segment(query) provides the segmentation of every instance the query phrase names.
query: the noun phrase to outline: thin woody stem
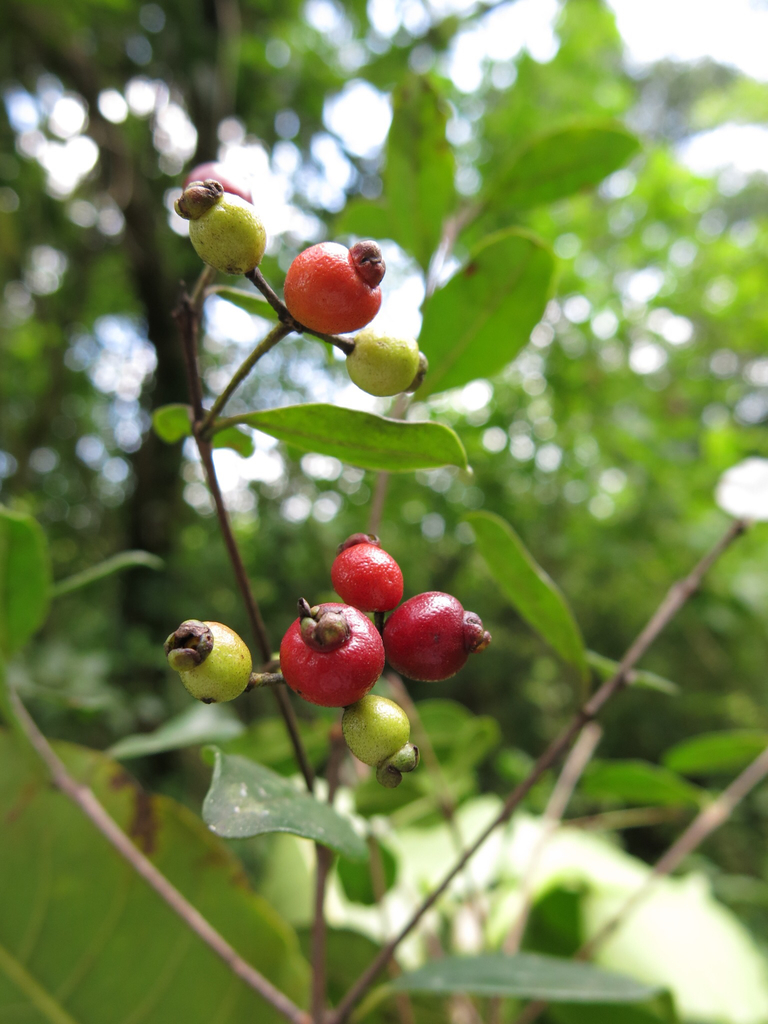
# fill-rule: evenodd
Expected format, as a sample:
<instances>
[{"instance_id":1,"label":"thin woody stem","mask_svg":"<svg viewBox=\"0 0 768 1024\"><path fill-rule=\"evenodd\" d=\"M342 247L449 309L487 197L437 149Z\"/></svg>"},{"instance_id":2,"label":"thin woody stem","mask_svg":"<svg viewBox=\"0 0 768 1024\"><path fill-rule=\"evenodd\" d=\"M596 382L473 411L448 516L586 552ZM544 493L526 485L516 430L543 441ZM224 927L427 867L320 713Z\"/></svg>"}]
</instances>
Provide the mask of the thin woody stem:
<instances>
[{"instance_id":1,"label":"thin woody stem","mask_svg":"<svg viewBox=\"0 0 768 1024\"><path fill-rule=\"evenodd\" d=\"M215 422L229 399L242 382L248 376L255 365L261 358L284 338L292 329L288 326L279 322L253 350L237 369L224 389L214 402L211 408L206 414L200 426L200 434L204 437L208 437Z\"/></svg>"},{"instance_id":2,"label":"thin woody stem","mask_svg":"<svg viewBox=\"0 0 768 1024\"><path fill-rule=\"evenodd\" d=\"M200 436L200 425L204 417L201 383L197 360L197 342L200 308L195 308L187 295L183 295L174 314L180 331L193 410L193 431L215 507L221 531L245 607L254 637L263 661L270 662L272 653L271 646L260 610L252 591L245 567L231 525L217 477L210 442ZM277 686L272 689L280 712L285 722L298 763L308 789L313 790L314 774L302 742L295 714L284 687Z\"/></svg>"},{"instance_id":3,"label":"thin woody stem","mask_svg":"<svg viewBox=\"0 0 768 1024\"><path fill-rule=\"evenodd\" d=\"M347 355L351 354L355 346L354 341L335 335L324 334L313 330L300 323L290 313L285 305L266 280L257 266L245 275L261 292L277 314L280 321L292 331L299 333L308 333L333 346L337 347Z\"/></svg>"},{"instance_id":4,"label":"thin woody stem","mask_svg":"<svg viewBox=\"0 0 768 1024\"><path fill-rule=\"evenodd\" d=\"M628 650L614 675L602 685L574 717L567 727L553 740L536 762L528 776L510 794L498 815L457 861L438 886L428 895L402 928L379 952L369 966L349 990L330 1017L329 1024L340 1024L347 1019L354 1006L373 982L401 942L413 929L497 827L506 823L537 781L561 758L587 723L593 720L608 701L627 685L628 674L658 636L697 589L706 573L717 560L750 525L748 520L734 521L719 542L704 556L687 577L672 586L654 614Z\"/></svg>"},{"instance_id":5,"label":"thin woody stem","mask_svg":"<svg viewBox=\"0 0 768 1024\"><path fill-rule=\"evenodd\" d=\"M712 833L729 819L735 808L751 790L768 776L768 747L716 798L700 812L656 864L645 881L591 939L582 945L575 955L576 960L588 960L596 951L651 893L660 879L668 875L680 865L684 858L700 846ZM515 1024L532 1024L546 1008L546 1001L536 1001L528 1004L516 1020Z\"/></svg>"},{"instance_id":6,"label":"thin woody stem","mask_svg":"<svg viewBox=\"0 0 768 1024\"><path fill-rule=\"evenodd\" d=\"M543 828L528 863L520 888L522 905L518 916L508 933L503 944L504 955L511 956L519 952L531 912L537 871L547 845L561 824L566 808L581 777L602 738L603 729L593 721L584 728L568 755L548 801L542 820ZM501 1024L503 1003L503 997L497 996L491 1000L488 1014L489 1024Z\"/></svg>"},{"instance_id":7,"label":"thin woody stem","mask_svg":"<svg viewBox=\"0 0 768 1024\"><path fill-rule=\"evenodd\" d=\"M316 843L316 869L314 917L312 935L312 984L311 1007L312 1017L316 1024L322 1024L325 1015L327 998L326 959L326 939L327 933L324 909L327 880L333 858L333 852L326 846ZM331 806L339 783L339 775L346 748L340 725L336 724L331 732L331 747L326 774L328 789L327 803Z\"/></svg>"},{"instance_id":8,"label":"thin woody stem","mask_svg":"<svg viewBox=\"0 0 768 1024\"><path fill-rule=\"evenodd\" d=\"M104 808L90 788L79 783L73 778L41 732L16 693L9 688L8 698L17 722L30 743L47 767L55 786L78 806L97 829L142 878L200 939L246 984L293 1024L311 1024L309 1015L273 985L255 968L242 958L223 937L133 843Z\"/></svg>"}]
</instances>

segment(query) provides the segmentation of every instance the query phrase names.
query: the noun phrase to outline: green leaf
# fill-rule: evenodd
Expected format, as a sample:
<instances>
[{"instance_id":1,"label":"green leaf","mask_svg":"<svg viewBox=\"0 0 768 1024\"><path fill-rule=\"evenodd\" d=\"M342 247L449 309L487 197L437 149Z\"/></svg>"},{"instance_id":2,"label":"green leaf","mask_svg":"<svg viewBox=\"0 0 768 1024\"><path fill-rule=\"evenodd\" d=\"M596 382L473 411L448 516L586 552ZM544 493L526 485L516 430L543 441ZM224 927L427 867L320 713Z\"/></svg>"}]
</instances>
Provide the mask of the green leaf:
<instances>
[{"instance_id":1,"label":"green leaf","mask_svg":"<svg viewBox=\"0 0 768 1024\"><path fill-rule=\"evenodd\" d=\"M303 404L250 413L217 421L223 426L246 424L305 451L334 456L348 463L370 470L407 471L449 465L467 468L466 452L456 433L448 427L437 423L393 420L369 413L323 404Z\"/></svg>"},{"instance_id":2,"label":"green leaf","mask_svg":"<svg viewBox=\"0 0 768 1024\"><path fill-rule=\"evenodd\" d=\"M11 656L25 644L43 623L47 617L51 593L51 568L47 540L41 527L34 518L25 513L12 511L0 505L0 653L7 657Z\"/></svg>"},{"instance_id":3,"label":"green leaf","mask_svg":"<svg viewBox=\"0 0 768 1024\"><path fill-rule=\"evenodd\" d=\"M214 747L214 773L203 807L203 818L213 832L227 838L241 838L275 832L287 832L318 841L353 859L366 859L367 847L348 819L342 816L326 803L320 802L308 793L299 791L287 780L261 765L236 755L226 755Z\"/></svg>"},{"instance_id":4,"label":"green leaf","mask_svg":"<svg viewBox=\"0 0 768 1024\"><path fill-rule=\"evenodd\" d=\"M670 695L677 695L680 691L679 685L657 674L643 670L633 669L627 676L630 685L653 690ZM601 679L606 680L612 678L616 673L620 666L618 662L589 650L586 653L587 664L597 672Z\"/></svg>"},{"instance_id":5,"label":"green leaf","mask_svg":"<svg viewBox=\"0 0 768 1024\"><path fill-rule=\"evenodd\" d=\"M519 229L508 229L489 236L471 251L465 265L425 303L419 346L429 360L430 367L418 396L463 385L476 378L493 376L504 368L528 342L532 330L541 318L551 293L555 259L541 240Z\"/></svg>"},{"instance_id":6,"label":"green leaf","mask_svg":"<svg viewBox=\"0 0 768 1024\"><path fill-rule=\"evenodd\" d=\"M102 1024L115 1007L140 1016L142 1024L168 1024L172 1021L216 1020L220 1024L275 1024L284 1020L228 969L145 883L70 800L51 785L47 771L25 743L0 730L0 819L4 823L0 850L0 1020L65 1024ZM243 957L299 1004L306 998L307 968L294 933L263 899L250 890L241 865L224 842L211 834L193 812L167 798L147 795L121 767L96 752L64 743L55 748L76 780L91 787L112 818Z\"/></svg>"},{"instance_id":7,"label":"green leaf","mask_svg":"<svg viewBox=\"0 0 768 1024\"><path fill-rule=\"evenodd\" d=\"M236 737L223 744L223 753L242 755L272 769L282 775L293 775L297 769L294 749L282 718L274 717L260 717ZM329 748L329 721L321 716L310 720L298 719L298 727L301 740L310 763L316 768L326 759Z\"/></svg>"},{"instance_id":8,"label":"green leaf","mask_svg":"<svg viewBox=\"0 0 768 1024\"><path fill-rule=\"evenodd\" d=\"M348 203L340 214L337 224L337 233L342 235L347 234L365 238L383 239L392 237L393 231L393 226L386 203L382 200L373 201L355 198Z\"/></svg>"},{"instance_id":9,"label":"green leaf","mask_svg":"<svg viewBox=\"0 0 768 1024\"><path fill-rule=\"evenodd\" d=\"M387 143L384 189L389 225L386 237L391 237L404 249L415 257L423 269L427 269L440 240L445 219L453 210L456 198L454 183L455 161L452 149L446 138L446 124L450 112L447 104L427 78L410 74L393 91L393 117Z\"/></svg>"},{"instance_id":10,"label":"green leaf","mask_svg":"<svg viewBox=\"0 0 768 1024\"><path fill-rule=\"evenodd\" d=\"M679 1019L675 1011L674 1003L668 993L664 993L652 1000L641 1005L609 1004L589 1004L573 1005L563 1004L551 1007L550 1015L557 1024L677 1024Z\"/></svg>"},{"instance_id":11,"label":"green leaf","mask_svg":"<svg viewBox=\"0 0 768 1024\"><path fill-rule=\"evenodd\" d=\"M216 286L210 289L210 293L237 306L250 314L259 316L263 318L274 317L274 311L264 297L257 290L250 291L227 286Z\"/></svg>"},{"instance_id":12,"label":"green leaf","mask_svg":"<svg viewBox=\"0 0 768 1024\"><path fill-rule=\"evenodd\" d=\"M187 405L177 403L162 406L154 410L152 414L152 427L157 436L166 443L175 443L184 438L192 435L192 409Z\"/></svg>"},{"instance_id":13,"label":"green leaf","mask_svg":"<svg viewBox=\"0 0 768 1024\"><path fill-rule=\"evenodd\" d=\"M509 523L493 513L475 512L466 517L474 530L478 547L492 576L506 597L519 613L563 659L575 666L584 678L588 674L583 642L578 626L568 604L557 586L535 561Z\"/></svg>"},{"instance_id":14,"label":"green leaf","mask_svg":"<svg viewBox=\"0 0 768 1024\"><path fill-rule=\"evenodd\" d=\"M658 991L658 987L644 984L628 977L603 970L590 964L525 953L509 957L499 954L476 956L450 956L434 961L415 971L401 975L394 983L395 989L443 994L461 992L473 995L500 996L546 1000L552 1002L639 1002L650 998Z\"/></svg>"},{"instance_id":15,"label":"green leaf","mask_svg":"<svg viewBox=\"0 0 768 1024\"><path fill-rule=\"evenodd\" d=\"M352 200L340 215L337 225L338 232L372 238L390 238L414 257L425 272L439 244L445 221L456 206L455 175L455 158L446 138L446 125L450 110L433 83L425 77L409 74L393 91L393 118L388 137L385 169L383 175L383 196L377 201Z\"/></svg>"},{"instance_id":16,"label":"green leaf","mask_svg":"<svg viewBox=\"0 0 768 1024\"><path fill-rule=\"evenodd\" d=\"M739 771L761 754L768 744L768 732L761 730L724 730L719 732L702 734L683 741L670 748L663 756L663 762L670 769L688 775Z\"/></svg>"},{"instance_id":17,"label":"green leaf","mask_svg":"<svg viewBox=\"0 0 768 1024\"><path fill-rule=\"evenodd\" d=\"M157 556L143 550L132 550L119 553L89 568L57 582L52 585L51 597L59 597L105 578L117 572L136 567L143 567L155 570L160 570L164 568L164 561Z\"/></svg>"},{"instance_id":18,"label":"green leaf","mask_svg":"<svg viewBox=\"0 0 768 1024\"><path fill-rule=\"evenodd\" d=\"M554 129L533 138L516 153L508 166L500 168L492 177L485 191L488 203L505 208L521 209L551 202L597 184L614 171L623 166L640 148L638 138L613 122L598 121L581 123Z\"/></svg>"},{"instance_id":19,"label":"green leaf","mask_svg":"<svg viewBox=\"0 0 768 1024\"><path fill-rule=\"evenodd\" d=\"M212 448L229 448L233 450L243 457L246 458L253 454L255 449L254 443L252 437L247 433L235 427L231 427L216 433L212 439Z\"/></svg>"},{"instance_id":20,"label":"green leaf","mask_svg":"<svg viewBox=\"0 0 768 1024\"><path fill-rule=\"evenodd\" d=\"M195 701L191 706L169 720L152 732L125 736L106 751L107 755L119 760L123 760L180 749L195 745L224 742L243 733L245 728L231 707L220 704L206 705Z\"/></svg>"},{"instance_id":21,"label":"green leaf","mask_svg":"<svg viewBox=\"0 0 768 1024\"><path fill-rule=\"evenodd\" d=\"M336 870L339 881L346 896L351 901L371 906L378 903L373 886L371 865L364 862L351 860L345 857L339 857L336 866ZM397 873L397 863L391 851L381 843L377 843L382 871L384 891L388 891L394 883Z\"/></svg>"},{"instance_id":22,"label":"green leaf","mask_svg":"<svg viewBox=\"0 0 768 1024\"><path fill-rule=\"evenodd\" d=\"M588 766L581 783L581 790L585 795L599 799L617 800L623 803L641 805L701 805L705 793L669 769L664 767L640 760L617 760L613 761L595 761Z\"/></svg>"},{"instance_id":23,"label":"green leaf","mask_svg":"<svg viewBox=\"0 0 768 1024\"><path fill-rule=\"evenodd\" d=\"M171 404L157 408L152 415L152 426L158 437L167 443L175 443L184 438L192 436L192 411L189 406L181 404ZM252 455L254 451L253 439L246 433L234 426L227 426L218 431L212 440L212 448L231 448L244 457Z\"/></svg>"},{"instance_id":24,"label":"green leaf","mask_svg":"<svg viewBox=\"0 0 768 1024\"><path fill-rule=\"evenodd\" d=\"M445 772L453 776L469 771L482 762L501 741L501 731L498 721L490 715L477 716L458 702L443 698L430 698L418 702L417 707L422 724Z\"/></svg>"}]
</instances>

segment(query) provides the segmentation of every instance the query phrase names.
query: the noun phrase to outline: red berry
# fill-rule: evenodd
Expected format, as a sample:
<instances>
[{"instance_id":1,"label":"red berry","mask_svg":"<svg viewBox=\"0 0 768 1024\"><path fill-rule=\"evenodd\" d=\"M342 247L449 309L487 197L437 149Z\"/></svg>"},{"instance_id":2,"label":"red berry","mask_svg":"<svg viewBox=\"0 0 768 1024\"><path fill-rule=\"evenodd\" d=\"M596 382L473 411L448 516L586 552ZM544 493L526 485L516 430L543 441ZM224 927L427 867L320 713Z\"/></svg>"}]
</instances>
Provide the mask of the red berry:
<instances>
[{"instance_id":1,"label":"red berry","mask_svg":"<svg viewBox=\"0 0 768 1024\"><path fill-rule=\"evenodd\" d=\"M285 303L292 316L301 324L319 333L334 334L350 332L365 326L377 313L381 304L381 292L379 286L386 270L379 245L371 241L358 242L350 251L340 244L327 242L315 245L305 250L295 258L287 272L284 288Z\"/></svg>"},{"instance_id":2,"label":"red berry","mask_svg":"<svg viewBox=\"0 0 768 1024\"><path fill-rule=\"evenodd\" d=\"M211 179L219 181L225 192L239 196L247 202L252 203L252 192L245 182L232 177L225 169L223 164L216 162L206 162L195 167L186 177L183 185L183 189L187 188L192 181L205 181Z\"/></svg>"},{"instance_id":3,"label":"red berry","mask_svg":"<svg viewBox=\"0 0 768 1024\"><path fill-rule=\"evenodd\" d=\"M469 654L483 650L491 641L491 635L483 629L482 621L475 613L465 612L460 602L453 596L439 592L428 592L413 597L400 606L386 621L383 637L387 660L395 670L415 680L426 681L440 681L449 678L463 667Z\"/></svg>"},{"instance_id":4,"label":"red berry","mask_svg":"<svg viewBox=\"0 0 768 1024\"><path fill-rule=\"evenodd\" d=\"M345 602L363 611L385 612L395 608L403 597L403 579L401 570L394 558L382 549L374 535L357 534L350 538L339 547L339 552L331 568L331 577L334 589Z\"/></svg>"},{"instance_id":5,"label":"red berry","mask_svg":"<svg viewBox=\"0 0 768 1024\"><path fill-rule=\"evenodd\" d=\"M304 603L304 609L286 632L280 647L280 667L287 684L308 702L327 707L345 707L361 699L373 686L383 670L385 661L383 644L375 627L362 612L345 604L328 602L311 609Z\"/></svg>"}]
</instances>

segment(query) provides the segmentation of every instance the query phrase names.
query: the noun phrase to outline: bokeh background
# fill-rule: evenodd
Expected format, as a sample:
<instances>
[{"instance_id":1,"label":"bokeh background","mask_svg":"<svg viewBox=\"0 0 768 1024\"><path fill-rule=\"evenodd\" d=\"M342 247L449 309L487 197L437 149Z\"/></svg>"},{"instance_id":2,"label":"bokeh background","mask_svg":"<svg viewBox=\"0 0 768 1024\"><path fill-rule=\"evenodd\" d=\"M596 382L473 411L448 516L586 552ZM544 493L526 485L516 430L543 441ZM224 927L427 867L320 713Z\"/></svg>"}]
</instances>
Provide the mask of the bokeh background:
<instances>
[{"instance_id":1,"label":"bokeh background","mask_svg":"<svg viewBox=\"0 0 768 1024\"><path fill-rule=\"evenodd\" d=\"M768 247L767 6L754 2L547 0L483 3L454 0L173 0L143 4L120 0L6 1L0 12L0 286L0 502L32 513L46 530L59 580L128 547L161 556L166 570L135 569L58 600L46 627L11 668L11 679L48 735L104 750L128 735L149 733L189 708L189 698L165 667L161 641L185 617L220 619L246 634L246 621L193 446L163 444L149 429L152 409L187 397L173 312L181 281L194 282L201 267L172 208L186 169L216 157L249 180L270 237L263 273L279 291L290 260L311 242L380 236L388 266L382 322L417 333L426 271L375 216L386 184L385 155L395 89L420 76L444 102L458 204L470 210L498 165L536 133L586 117L616 118L642 139L641 152L596 187L520 214L498 203L482 216L483 234L518 222L547 240L558 258L557 288L527 346L505 370L413 405L410 414L454 426L467 448L472 474L449 469L391 476L378 533L405 571L406 593L448 590L481 615L495 643L452 681L414 685L457 802L508 790L574 712L580 683L503 599L474 548L466 512L483 508L505 516L568 598L590 649L617 660L668 589L728 527L713 495L721 473L748 456L768 456L768 317L765 300ZM599 758L661 763L667 750L700 732L740 730L768 738L768 531L759 525L729 552L642 663L676 687L634 688L607 707ZM253 456L218 450L215 460L249 572L275 647L303 594L313 602L331 598L329 571L337 543L368 525L376 476L328 457L300 453L257 433ZM759 956L768 939L768 799L759 789L688 863L744 925ZM314 339L292 336L271 352L231 402L232 412L308 400L383 412L391 407L353 387L341 360ZM201 357L208 396L214 396L270 325L216 297L208 299ZM146 786L198 809L210 775L195 747L134 759L129 767ZM234 705L241 747L287 773L293 770L269 694L253 694ZM428 783L409 782L392 794L363 783L358 810L400 814L404 826L438 821ZM693 812L671 800L663 813L608 840L648 863L657 858ZM281 907L276 850L266 841L239 849L254 881ZM621 809L627 797L594 787L574 796L573 817ZM324 761L329 716L297 704L317 765ZM480 235L471 221L438 274L445 280ZM528 800L528 812L541 812L553 781L548 778ZM694 780L716 791L733 775L713 770ZM752 1012L690 1019L762 1021L768 1009ZM553 950L543 924L530 943Z\"/></svg>"}]
</instances>

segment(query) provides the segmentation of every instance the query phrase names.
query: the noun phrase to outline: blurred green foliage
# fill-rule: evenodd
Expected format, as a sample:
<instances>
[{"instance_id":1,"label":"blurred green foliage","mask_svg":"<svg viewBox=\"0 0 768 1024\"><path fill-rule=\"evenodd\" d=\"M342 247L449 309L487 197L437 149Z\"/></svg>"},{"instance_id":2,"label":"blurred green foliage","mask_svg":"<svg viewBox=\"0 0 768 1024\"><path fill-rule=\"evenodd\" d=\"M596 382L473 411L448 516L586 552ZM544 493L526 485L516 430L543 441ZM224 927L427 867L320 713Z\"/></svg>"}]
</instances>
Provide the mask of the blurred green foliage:
<instances>
[{"instance_id":1,"label":"blurred green foliage","mask_svg":"<svg viewBox=\"0 0 768 1024\"><path fill-rule=\"evenodd\" d=\"M419 19L383 30L363 0L126 3L119 0L7 0L0 10L0 47L6 115L0 118L0 276L3 282L0 344L0 502L37 518L48 538L55 580L67 578L125 549L147 551L166 560L164 573L139 566L56 599L45 627L7 671L46 733L100 749L161 725L188 707L188 697L166 670L161 641L185 617L223 620L246 635L246 621L191 442L165 445L150 430L151 410L188 399L173 313L182 279L192 285L201 268L191 247L171 229L171 206L185 169L243 146L277 224L262 269L277 290L292 257L311 241L368 233L384 240L389 286L400 295L432 293L496 231L533 232L556 256L558 283L542 320L530 332L524 302L511 304L508 331L498 322L494 375L449 392L418 396L407 415L446 424L461 437L473 472L444 468L391 476L378 534L405 570L406 597L425 590L448 590L483 618L495 641L445 684L413 684L452 799L460 804L480 789L505 794L573 713L581 694L577 672L555 656L493 583L465 517L479 508L503 517L566 597L589 650L618 660L663 596L728 527L712 496L720 473L748 455L768 456L765 269L768 252L768 184L762 175L698 177L680 160L676 145L700 130L766 119L768 86L712 62L627 69L613 15L601 0L564 0L556 23L557 53L544 63L523 49L514 60L484 62L478 86L467 92L450 79L451 48L487 14L484 7L442 18L426 3ZM604 711L603 766L623 757L657 765L665 752L704 732L768 729L766 662L768 658L768 531L759 525L731 550L643 660L644 667L679 685L678 695L632 687ZM329 571L338 541L367 527L377 475L256 436L255 456L217 453L239 543L274 646L295 614L295 599L332 600ZM768 942L768 802L759 790L703 848L696 862L763 944ZM307 401L334 401L349 384L343 366L316 340L292 336L269 354L227 407L231 415ZM265 320L211 297L201 357L207 401L217 394L267 326ZM357 810L405 824L433 824L444 792L422 768L391 793L364 779L356 792ZM198 809L209 777L195 750L165 749L130 765L144 783ZM287 773L291 766L270 693L254 692L235 706L246 729L228 747ZM333 104L352 82L394 107L389 139L367 150L354 145L356 125L334 134ZM526 190L522 157L544 158L558 133L594 160L564 191ZM623 834L628 849L649 861L659 856L680 826L665 820ZM573 816L614 808L627 792L604 780L575 794ZM331 715L297 704L316 764L322 764ZM256 885L275 874L269 849L240 851ZM553 781L548 777L530 793L527 809L542 812ZM337 932L331 945L343 975L347 933ZM67 168L87 164L93 146L92 169L66 183ZM450 338L435 337L435 353L450 351ZM543 907L533 933L548 935ZM626 127L642 139L636 156ZM552 1020L582 1019L562 1009Z\"/></svg>"}]
</instances>

